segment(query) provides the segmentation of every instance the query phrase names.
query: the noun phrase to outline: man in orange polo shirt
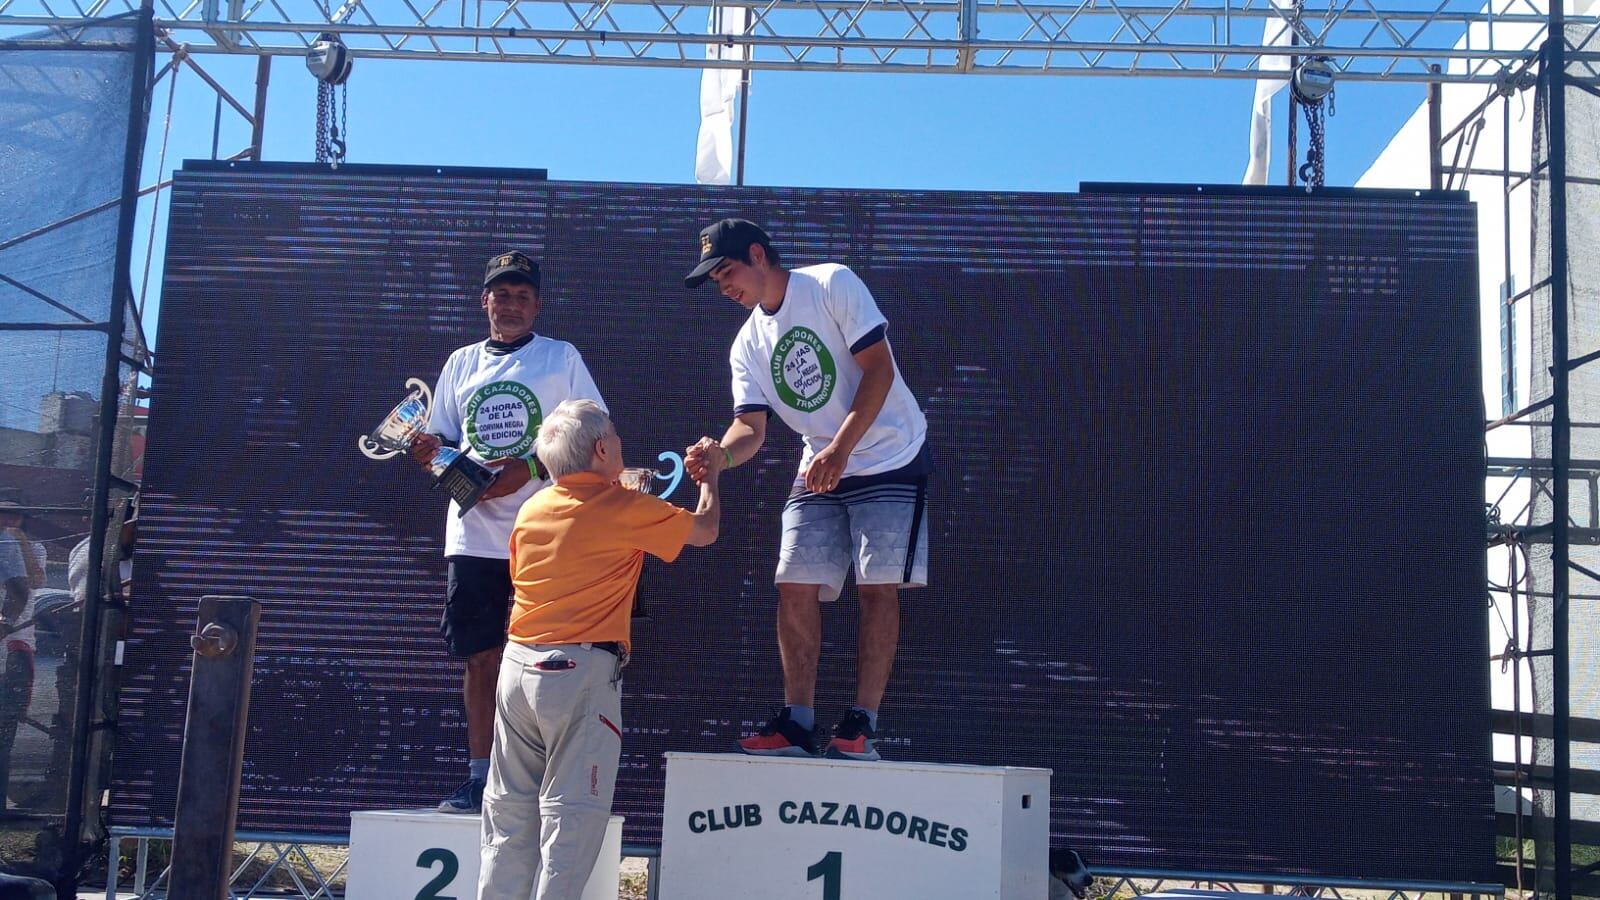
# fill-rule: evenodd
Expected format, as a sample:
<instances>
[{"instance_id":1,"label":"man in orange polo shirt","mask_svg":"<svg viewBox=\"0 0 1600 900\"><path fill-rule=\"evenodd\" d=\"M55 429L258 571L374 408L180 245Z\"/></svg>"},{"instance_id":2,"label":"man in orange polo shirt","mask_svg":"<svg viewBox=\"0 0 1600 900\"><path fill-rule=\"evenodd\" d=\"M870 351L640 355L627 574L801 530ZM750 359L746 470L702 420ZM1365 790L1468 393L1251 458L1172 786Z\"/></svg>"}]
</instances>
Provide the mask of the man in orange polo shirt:
<instances>
[{"instance_id":1,"label":"man in orange polo shirt","mask_svg":"<svg viewBox=\"0 0 1600 900\"><path fill-rule=\"evenodd\" d=\"M717 538L720 514L717 482L724 456L712 441L705 455L714 462L693 513L616 483L624 468L620 438L605 411L591 400L562 402L540 427L535 450L555 481L523 503L509 541L514 604L497 686L495 735L484 801L479 900L576 900L581 896L602 842L609 818L621 743L621 673L628 656L630 616L645 552L671 563L684 546L708 546Z\"/></svg>"}]
</instances>

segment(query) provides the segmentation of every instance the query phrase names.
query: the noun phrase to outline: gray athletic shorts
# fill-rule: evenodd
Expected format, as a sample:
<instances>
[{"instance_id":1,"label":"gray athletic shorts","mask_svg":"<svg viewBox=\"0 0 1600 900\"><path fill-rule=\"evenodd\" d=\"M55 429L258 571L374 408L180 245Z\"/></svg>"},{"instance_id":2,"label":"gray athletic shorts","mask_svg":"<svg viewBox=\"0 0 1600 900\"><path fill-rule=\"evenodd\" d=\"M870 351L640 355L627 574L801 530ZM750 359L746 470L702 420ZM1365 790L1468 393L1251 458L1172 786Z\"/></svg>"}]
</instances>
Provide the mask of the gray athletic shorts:
<instances>
[{"instance_id":1,"label":"gray athletic shorts","mask_svg":"<svg viewBox=\"0 0 1600 900\"><path fill-rule=\"evenodd\" d=\"M902 469L879 475L844 478L835 490L819 494L805 490L803 481L797 481L782 513L782 534L775 582L821 585L819 599L825 603L838 599L848 573L853 567L857 584L890 584L905 588L926 586L928 579L928 532L926 502L928 452L925 447L917 461Z\"/></svg>"}]
</instances>

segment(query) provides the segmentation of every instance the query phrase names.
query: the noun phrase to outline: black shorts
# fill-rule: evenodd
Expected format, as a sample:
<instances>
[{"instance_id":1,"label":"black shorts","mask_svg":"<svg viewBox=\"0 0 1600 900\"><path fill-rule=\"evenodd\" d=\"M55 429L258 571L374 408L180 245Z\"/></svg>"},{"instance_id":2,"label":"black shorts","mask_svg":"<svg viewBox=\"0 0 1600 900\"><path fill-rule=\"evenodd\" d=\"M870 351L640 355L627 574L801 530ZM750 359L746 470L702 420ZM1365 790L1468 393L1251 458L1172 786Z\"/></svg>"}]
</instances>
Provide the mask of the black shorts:
<instances>
[{"instance_id":1,"label":"black shorts","mask_svg":"<svg viewBox=\"0 0 1600 900\"><path fill-rule=\"evenodd\" d=\"M465 658L505 645L513 596L509 560L462 556L449 556L448 561L448 589L440 630L451 656Z\"/></svg>"}]
</instances>

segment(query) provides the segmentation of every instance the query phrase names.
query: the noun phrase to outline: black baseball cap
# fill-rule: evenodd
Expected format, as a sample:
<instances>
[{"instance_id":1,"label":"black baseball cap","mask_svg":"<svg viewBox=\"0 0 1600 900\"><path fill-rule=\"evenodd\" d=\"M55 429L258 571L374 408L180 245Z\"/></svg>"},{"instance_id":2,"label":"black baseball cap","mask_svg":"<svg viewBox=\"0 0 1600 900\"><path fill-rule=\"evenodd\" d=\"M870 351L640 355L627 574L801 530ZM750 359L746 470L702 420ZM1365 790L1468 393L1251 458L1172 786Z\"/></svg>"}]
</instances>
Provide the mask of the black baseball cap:
<instances>
[{"instance_id":1,"label":"black baseball cap","mask_svg":"<svg viewBox=\"0 0 1600 900\"><path fill-rule=\"evenodd\" d=\"M483 283L485 287L498 278L508 275L516 276L528 282L538 289L540 281L540 272L538 264L522 252L513 250L497 255L489 260L486 266Z\"/></svg>"},{"instance_id":2,"label":"black baseball cap","mask_svg":"<svg viewBox=\"0 0 1600 900\"><path fill-rule=\"evenodd\" d=\"M771 237L760 227L749 220L729 218L718 221L699 232L700 256L698 264L684 279L686 288L697 288L706 281L710 272L723 262L727 256L746 258L749 246L756 244L771 247Z\"/></svg>"}]
</instances>

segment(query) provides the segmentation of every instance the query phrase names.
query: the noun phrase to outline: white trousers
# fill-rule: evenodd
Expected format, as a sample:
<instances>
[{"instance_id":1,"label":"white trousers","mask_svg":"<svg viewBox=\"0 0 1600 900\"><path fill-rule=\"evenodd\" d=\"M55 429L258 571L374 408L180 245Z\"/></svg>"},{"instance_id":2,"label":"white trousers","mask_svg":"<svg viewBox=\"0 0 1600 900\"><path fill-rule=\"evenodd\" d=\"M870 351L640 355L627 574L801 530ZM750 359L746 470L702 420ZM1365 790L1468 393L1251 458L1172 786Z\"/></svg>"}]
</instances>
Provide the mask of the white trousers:
<instances>
[{"instance_id":1,"label":"white trousers","mask_svg":"<svg viewBox=\"0 0 1600 900\"><path fill-rule=\"evenodd\" d=\"M611 652L582 645L531 645L507 642L497 682L495 733L490 770L483 798L479 900L580 900L605 835L610 815L621 745L620 662Z\"/></svg>"}]
</instances>

